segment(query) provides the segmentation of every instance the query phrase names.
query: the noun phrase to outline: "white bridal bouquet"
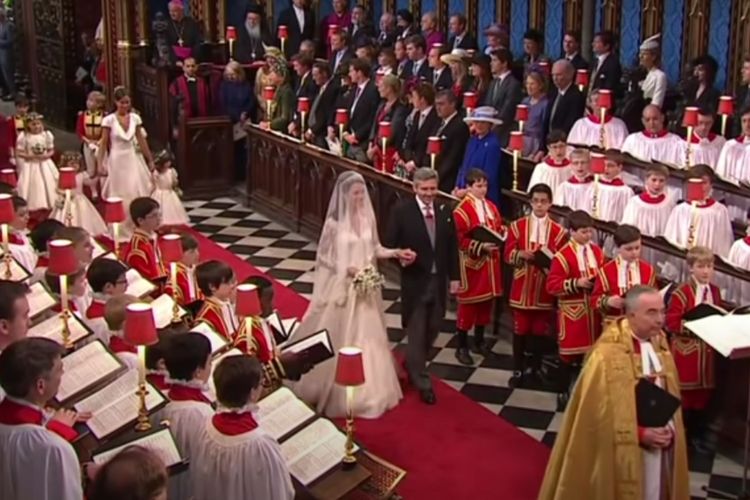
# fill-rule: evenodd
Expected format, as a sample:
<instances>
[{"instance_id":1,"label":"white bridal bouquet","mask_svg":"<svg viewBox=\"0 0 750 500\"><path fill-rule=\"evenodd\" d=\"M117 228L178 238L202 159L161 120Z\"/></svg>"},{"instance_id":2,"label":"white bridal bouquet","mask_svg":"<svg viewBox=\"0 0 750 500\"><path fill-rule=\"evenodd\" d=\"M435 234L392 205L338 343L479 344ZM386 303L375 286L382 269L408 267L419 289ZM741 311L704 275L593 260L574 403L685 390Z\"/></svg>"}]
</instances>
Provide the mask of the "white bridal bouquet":
<instances>
[{"instance_id":1,"label":"white bridal bouquet","mask_svg":"<svg viewBox=\"0 0 750 500\"><path fill-rule=\"evenodd\" d=\"M379 291L385 283L384 276L375 269L371 264L362 269L354 276L353 283L354 288L358 295L365 296L372 294Z\"/></svg>"}]
</instances>

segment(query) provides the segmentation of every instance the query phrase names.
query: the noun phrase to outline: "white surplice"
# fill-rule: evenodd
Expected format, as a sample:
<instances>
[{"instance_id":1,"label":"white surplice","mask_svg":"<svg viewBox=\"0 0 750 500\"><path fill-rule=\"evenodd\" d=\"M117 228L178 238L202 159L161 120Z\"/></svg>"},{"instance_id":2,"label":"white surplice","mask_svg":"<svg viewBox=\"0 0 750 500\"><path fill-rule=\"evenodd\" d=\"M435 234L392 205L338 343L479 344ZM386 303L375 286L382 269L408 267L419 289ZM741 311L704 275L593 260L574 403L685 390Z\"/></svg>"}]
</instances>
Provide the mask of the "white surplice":
<instances>
[{"instance_id":1,"label":"white surplice","mask_svg":"<svg viewBox=\"0 0 750 500\"><path fill-rule=\"evenodd\" d=\"M676 135L665 130L659 133L653 133L646 131L638 132L630 134L625 140L621 150L631 155L640 160L649 162L653 160L678 166L684 163L684 157L680 155L682 154L681 138Z\"/></svg>"},{"instance_id":2,"label":"white surplice","mask_svg":"<svg viewBox=\"0 0 750 500\"><path fill-rule=\"evenodd\" d=\"M731 222L726 206L712 199L695 208L695 245L708 247L717 255L726 257L734 240ZM693 209L690 203L683 202L675 207L669 217L664 234L665 238L681 247L686 248L688 243L689 230L693 217Z\"/></svg>"},{"instance_id":3,"label":"white surplice","mask_svg":"<svg viewBox=\"0 0 750 500\"><path fill-rule=\"evenodd\" d=\"M91 236L107 235L108 231L107 226L96 208L84 193L84 186L93 184L93 182L86 171L76 173L76 187L72 190L70 200L70 206L68 207L63 203L64 195L61 194L54 209L49 217L66 224L68 210L71 216L71 225L84 228Z\"/></svg>"},{"instance_id":4,"label":"white surplice","mask_svg":"<svg viewBox=\"0 0 750 500\"><path fill-rule=\"evenodd\" d=\"M570 166L570 161L566 159L559 163L548 157L544 161L536 165L532 173L528 186L528 192L534 186L538 184L545 184L550 187L553 193L553 197L559 186L573 175Z\"/></svg>"},{"instance_id":5,"label":"white surplice","mask_svg":"<svg viewBox=\"0 0 750 500\"><path fill-rule=\"evenodd\" d=\"M738 138L727 141L722 149L717 162L715 170L717 175L722 178L733 181L750 181L750 139L743 136Z\"/></svg>"},{"instance_id":6,"label":"white surplice","mask_svg":"<svg viewBox=\"0 0 750 500\"><path fill-rule=\"evenodd\" d=\"M656 196L644 192L639 195L632 197L628 202L623 213L621 223L633 225L639 229L643 235L654 237L663 236L670 215L675 205L675 199L666 193ZM670 279L680 281L682 269L670 263L675 260L668 254L643 245L641 255L642 259L650 263L664 275Z\"/></svg>"},{"instance_id":7,"label":"white surplice","mask_svg":"<svg viewBox=\"0 0 750 500\"><path fill-rule=\"evenodd\" d=\"M567 140L569 144L592 146L600 146L601 122L599 118L592 115L588 115L577 120L574 124L568 136ZM605 120L604 132L605 130L605 147L609 149L621 149L624 142L628 135L628 131L627 127L623 121L616 117L607 117Z\"/></svg>"},{"instance_id":8,"label":"white surplice","mask_svg":"<svg viewBox=\"0 0 750 500\"><path fill-rule=\"evenodd\" d=\"M593 177L589 177L583 180L573 176L559 186L554 193L554 204L560 206L567 207L573 210L583 210L589 212L591 207L590 193L590 189L593 183Z\"/></svg>"},{"instance_id":9,"label":"white surplice","mask_svg":"<svg viewBox=\"0 0 750 500\"><path fill-rule=\"evenodd\" d=\"M9 248L12 256L28 271L33 273L36 267L38 260L38 256L33 247L26 231L13 231L9 241Z\"/></svg>"},{"instance_id":10,"label":"white surplice","mask_svg":"<svg viewBox=\"0 0 750 500\"><path fill-rule=\"evenodd\" d=\"M0 424L0 460L0 499L35 500L81 500L83 496L79 463L73 447L61 437L39 425L31 424L9 425Z\"/></svg>"},{"instance_id":11,"label":"white surplice","mask_svg":"<svg viewBox=\"0 0 750 500\"><path fill-rule=\"evenodd\" d=\"M745 237L734 242L730 250L727 261L734 266L743 270L750 271L750 237ZM746 281L732 280L728 285L728 300L737 304L743 305L750 304L750 283Z\"/></svg>"},{"instance_id":12,"label":"white surplice","mask_svg":"<svg viewBox=\"0 0 750 500\"><path fill-rule=\"evenodd\" d=\"M706 137L702 138L694 134L690 146L690 166L694 165L703 164L708 165L715 170L717 166L720 154L726 142L725 138L716 134L711 133ZM687 141L683 139L681 143L682 149L682 157L685 158L687 154Z\"/></svg>"},{"instance_id":13,"label":"white surplice","mask_svg":"<svg viewBox=\"0 0 750 500\"><path fill-rule=\"evenodd\" d=\"M198 440L202 445L190 464L194 480L194 492L196 500L232 499L263 500L285 500L294 498L294 488L278 442L262 429L258 428L238 435L226 435L217 430L212 421L208 420Z\"/></svg>"},{"instance_id":14,"label":"white surplice","mask_svg":"<svg viewBox=\"0 0 750 500\"><path fill-rule=\"evenodd\" d=\"M597 218L604 221L612 221L620 223L626 206L628 202L634 195L633 189L628 186L619 178L614 179L611 181L601 178L596 186L592 185L591 190L592 195L591 199L593 203L593 191L597 189Z\"/></svg>"}]
</instances>

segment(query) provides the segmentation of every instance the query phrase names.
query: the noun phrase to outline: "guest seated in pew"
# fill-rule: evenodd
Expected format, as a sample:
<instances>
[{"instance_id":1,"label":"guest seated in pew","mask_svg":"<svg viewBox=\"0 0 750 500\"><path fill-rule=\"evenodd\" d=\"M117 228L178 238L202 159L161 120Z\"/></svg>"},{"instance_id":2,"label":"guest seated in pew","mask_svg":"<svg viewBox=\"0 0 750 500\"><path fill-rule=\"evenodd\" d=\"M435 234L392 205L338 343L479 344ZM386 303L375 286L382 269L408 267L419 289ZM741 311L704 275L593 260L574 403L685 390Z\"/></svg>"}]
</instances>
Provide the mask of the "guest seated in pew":
<instances>
[{"instance_id":1,"label":"guest seated in pew","mask_svg":"<svg viewBox=\"0 0 750 500\"><path fill-rule=\"evenodd\" d=\"M74 273L67 276L68 307L71 312L81 319L85 316L85 312L78 309L76 302L80 302L81 298L87 294L86 283L86 269L81 267ZM62 311L61 297L60 276L52 274L49 270L45 272L44 283L53 295L59 302L53 307L53 311L58 312Z\"/></svg>"},{"instance_id":2,"label":"guest seated in pew","mask_svg":"<svg viewBox=\"0 0 750 500\"><path fill-rule=\"evenodd\" d=\"M83 317L84 322L93 332L96 337L107 345L110 340L110 330L104 318L106 305L110 298L121 296L126 293L128 284L126 275L128 268L119 261L104 257L100 257L93 260L86 273L86 278L93 293L93 298Z\"/></svg>"},{"instance_id":3,"label":"guest seated in pew","mask_svg":"<svg viewBox=\"0 0 750 500\"><path fill-rule=\"evenodd\" d=\"M177 288L173 289L171 280L168 280L165 287L165 293L169 294L178 304L191 310L193 314L197 313L203 297L197 282L195 274L197 265L200 259L199 247L197 239L191 234L187 232L183 232L180 236L181 245L183 251L181 260L177 264Z\"/></svg>"},{"instance_id":4,"label":"guest seated in pew","mask_svg":"<svg viewBox=\"0 0 750 500\"><path fill-rule=\"evenodd\" d=\"M713 110L706 108L699 108L698 117L698 125L694 129L692 138L690 140L690 156L689 165L705 164L710 166L711 168L716 169L718 164L719 158L726 142L725 138L711 131L714 125L715 120ZM683 140L682 145L682 152L683 158L687 158L687 140ZM684 161L682 165L686 165Z\"/></svg>"},{"instance_id":5,"label":"guest seated in pew","mask_svg":"<svg viewBox=\"0 0 750 500\"><path fill-rule=\"evenodd\" d=\"M239 499L260 499L291 500L295 494L290 475L278 442L259 426L252 413L253 405L258 400L262 390L262 369L259 360L246 355L225 357L216 368L213 377L219 406L216 413L206 424L198 439L202 446L191 462L191 474L194 480L194 494L196 498Z\"/></svg>"},{"instance_id":6,"label":"guest seated in pew","mask_svg":"<svg viewBox=\"0 0 750 500\"><path fill-rule=\"evenodd\" d=\"M38 257L34 249L28 236L29 213L28 204L24 198L15 195L11 198L14 210L14 217L9 226L9 246L11 254L22 266L30 272L33 272L36 267Z\"/></svg>"},{"instance_id":7,"label":"guest seated in pew","mask_svg":"<svg viewBox=\"0 0 750 500\"><path fill-rule=\"evenodd\" d=\"M0 280L0 353L14 342L26 337L30 324L29 314L30 310L27 294L29 293L29 288L27 284L19 282L15 282L7 280ZM4 395L0 387L0 401Z\"/></svg>"},{"instance_id":8,"label":"guest seated in pew","mask_svg":"<svg viewBox=\"0 0 750 500\"><path fill-rule=\"evenodd\" d=\"M205 322L221 335L234 345L239 325L239 321L235 313L233 304L236 296L236 287L237 283L235 274L231 267L224 262L216 260L210 260L197 265L195 274L198 285L205 298L203 305L195 318L195 322Z\"/></svg>"},{"instance_id":9,"label":"guest seated in pew","mask_svg":"<svg viewBox=\"0 0 750 500\"><path fill-rule=\"evenodd\" d=\"M535 166L528 185L529 193L535 185L542 184L546 185L555 193L560 185L566 181L572 176L570 160L566 158L567 152L567 146L565 133L560 130L552 130L547 136L546 141L548 154L543 161Z\"/></svg>"},{"instance_id":10,"label":"guest seated in pew","mask_svg":"<svg viewBox=\"0 0 750 500\"><path fill-rule=\"evenodd\" d=\"M268 60L270 71L268 76L269 80L269 84L275 88L273 100L270 105L270 116L266 116L259 124L262 129L283 132L287 132L289 123L292 121L296 107L296 98L290 82L289 70L284 60L275 58L269 58Z\"/></svg>"},{"instance_id":11,"label":"guest seated in pew","mask_svg":"<svg viewBox=\"0 0 750 500\"><path fill-rule=\"evenodd\" d=\"M625 140L621 148L622 152L627 153L638 159L648 162L653 161L663 162L678 168L684 164L684 158L681 154L682 150L680 137L668 131L665 127L665 117L660 108L650 103L643 110L642 115L643 131L630 134Z\"/></svg>"},{"instance_id":12,"label":"guest seated in pew","mask_svg":"<svg viewBox=\"0 0 750 500\"><path fill-rule=\"evenodd\" d=\"M38 257L36 267L33 271L31 282L36 282L42 279L49 264L48 257L48 252L47 245L50 240L54 239L54 234L62 228L66 226L55 219L46 219L35 226L35 227L29 234L29 238L33 247L36 252Z\"/></svg>"},{"instance_id":13,"label":"guest seated in pew","mask_svg":"<svg viewBox=\"0 0 750 500\"><path fill-rule=\"evenodd\" d=\"M671 293L666 312L666 327L672 335L671 350L675 360L680 380L683 411L689 444L697 451L707 451L705 438L708 427L706 411L715 383L715 354L713 349L683 326L684 315L700 304L721 305L722 301L719 287L713 284L715 256L709 248L697 246L688 250L686 261L689 268L690 277L687 282L681 284Z\"/></svg>"},{"instance_id":14,"label":"guest seated in pew","mask_svg":"<svg viewBox=\"0 0 750 500\"><path fill-rule=\"evenodd\" d=\"M604 122L604 134L602 138L601 110L598 101L598 90L593 90L588 97L588 106L589 113L575 122L568 136L568 143L575 145L595 146L602 147L602 139L604 148L621 149L624 142L628 135L628 129L624 122L607 110Z\"/></svg>"},{"instance_id":15,"label":"guest seated in pew","mask_svg":"<svg viewBox=\"0 0 750 500\"><path fill-rule=\"evenodd\" d=\"M716 174L721 178L736 182L750 182L750 107L739 111L738 115L741 128L741 133L737 138L728 140L722 149L716 164Z\"/></svg>"},{"instance_id":16,"label":"guest seated in pew","mask_svg":"<svg viewBox=\"0 0 750 500\"><path fill-rule=\"evenodd\" d=\"M130 216L135 226L124 260L126 264L136 270L146 279L153 282L163 280L166 276L166 271L159 255L156 230L161 226L161 210L158 202L149 197L140 197L133 200L129 207Z\"/></svg>"},{"instance_id":17,"label":"guest seated in pew","mask_svg":"<svg viewBox=\"0 0 750 500\"><path fill-rule=\"evenodd\" d=\"M138 366L137 348L124 340L123 333L127 306L140 300L137 297L126 294L109 298L105 306L105 314L104 318L109 329L109 348L130 368L135 370Z\"/></svg>"},{"instance_id":18,"label":"guest seated in pew","mask_svg":"<svg viewBox=\"0 0 750 500\"><path fill-rule=\"evenodd\" d=\"M4 475L0 485L0 498L10 499L59 500L80 500L83 496L79 463L75 452L70 442L78 436L73 427L78 415L70 410L59 410L51 415L44 408L56 396L63 374L62 356L64 352L63 347L51 340L43 338L27 338L15 342L0 353L0 385L7 396L0 404L0 448L5 451L0 454L0 468Z\"/></svg>"},{"instance_id":19,"label":"guest seated in pew","mask_svg":"<svg viewBox=\"0 0 750 500\"><path fill-rule=\"evenodd\" d=\"M130 445L104 464L97 472L86 496L87 500L167 500L168 473L164 463L157 454L146 448L136 445Z\"/></svg>"},{"instance_id":20,"label":"guest seated in pew","mask_svg":"<svg viewBox=\"0 0 750 500\"><path fill-rule=\"evenodd\" d=\"M169 341L164 354L164 359L169 375L170 388L167 393L170 402L161 411L160 418L170 421L170 428L182 456L191 461L201 451L202 443L199 439L206 424L214 414L207 392L208 388L207 383L211 373L211 344L207 337L197 331L174 335ZM169 498L186 499L193 498L195 490L195 469L191 469L170 479L169 486Z\"/></svg>"},{"instance_id":21,"label":"guest seated in pew","mask_svg":"<svg viewBox=\"0 0 750 500\"><path fill-rule=\"evenodd\" d=\"M573 210L583 210L588 212L591 207L591 195L590 190L594 179L590 172L590 154L588 150L579 148L574 150L570 155L571 161L570 169L573 175L559 185L558 189L554 193L554 205L567 207Z\"/></svg>"}]
</instances>

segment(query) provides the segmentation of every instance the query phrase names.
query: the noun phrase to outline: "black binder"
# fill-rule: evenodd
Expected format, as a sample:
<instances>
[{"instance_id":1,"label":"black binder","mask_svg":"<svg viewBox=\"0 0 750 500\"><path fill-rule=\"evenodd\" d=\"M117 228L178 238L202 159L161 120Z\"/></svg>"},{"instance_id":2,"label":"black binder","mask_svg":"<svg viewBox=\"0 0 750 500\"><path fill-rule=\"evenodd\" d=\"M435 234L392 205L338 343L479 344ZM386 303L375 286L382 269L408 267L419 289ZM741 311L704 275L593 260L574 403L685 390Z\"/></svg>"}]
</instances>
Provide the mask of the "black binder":
<instances>
[{"instance_id":1,"label":"black binder","mask_svg":"<svg viewBox=\"0 0 750 500\"><path fill-rule=\"evenodd\" d=\"M551 267L552 259L554 258L554 254L546 247L541 247L534 252L534 257L532 261L533 265L534 265L542 269L548 269Z\"/></svg>"},{"instance_id":2,"label":"black binder","mask_svg":"<svg viewBox=\"0 0 750 500\"><path fill-rule=\"evenodd\" d=\"M470 239L478 241L482 243L494 244L499 246L503 244L504 238L501 234L485 226L481 225L480 226L476 226L469 231L467 235Z\"/></svg>"},{"instance_id":3,"label":"black binder","mask_svg":"<svg viewBox=\"0 0 750 500\"><path fill-rule=\"evenodd\" d=\"M672 418L675 413L680 407L680 399L645 378L641 378L636 386L636 404L638 425L642 427L664 427Z\"/></svg>"}]
</instances>

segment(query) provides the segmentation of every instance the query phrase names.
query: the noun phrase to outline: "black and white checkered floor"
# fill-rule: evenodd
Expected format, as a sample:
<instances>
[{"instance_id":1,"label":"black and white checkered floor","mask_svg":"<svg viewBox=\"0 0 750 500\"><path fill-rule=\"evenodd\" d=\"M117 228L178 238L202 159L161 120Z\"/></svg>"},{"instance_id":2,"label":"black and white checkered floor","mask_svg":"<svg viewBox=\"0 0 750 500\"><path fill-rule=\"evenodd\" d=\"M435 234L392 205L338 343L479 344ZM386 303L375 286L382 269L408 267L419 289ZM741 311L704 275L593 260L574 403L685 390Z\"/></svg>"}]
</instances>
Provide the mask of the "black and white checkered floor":
<instances>
[{"instance_id":1,"label":"black and white checkered floor","mask_svg":"<svg viewBox=\"0 0 750 500\"><path fill-rule=\"evenodd\" d=\"M195 229L303 296L311 298L316 243L291 231L229 198L220 198L209 201L186 201L185 205ZM455 342L452 333L455 327L455 317L448 313L448 317L431 353L430 371L450 385L494 413L510 422L534 438L550 446L562 421L562 413L556 411L556 395L541 387L510 389L507 384L512 372L511 346L506 340L499 339L493 348L495 355L491 358L483 358L475 355L475 367L460 365L454 356ZM723 491L737 492L741 485L742 467L738 461L718 453L714 456L690 456L692 498L722 498L707 495L702 489L705 485ZM397 350L406 342L400 323L398 284L389 283L384 292L389 339ZM733 450L732 456L739 455L739 450Z\"/></svg>"}]
</instances>

